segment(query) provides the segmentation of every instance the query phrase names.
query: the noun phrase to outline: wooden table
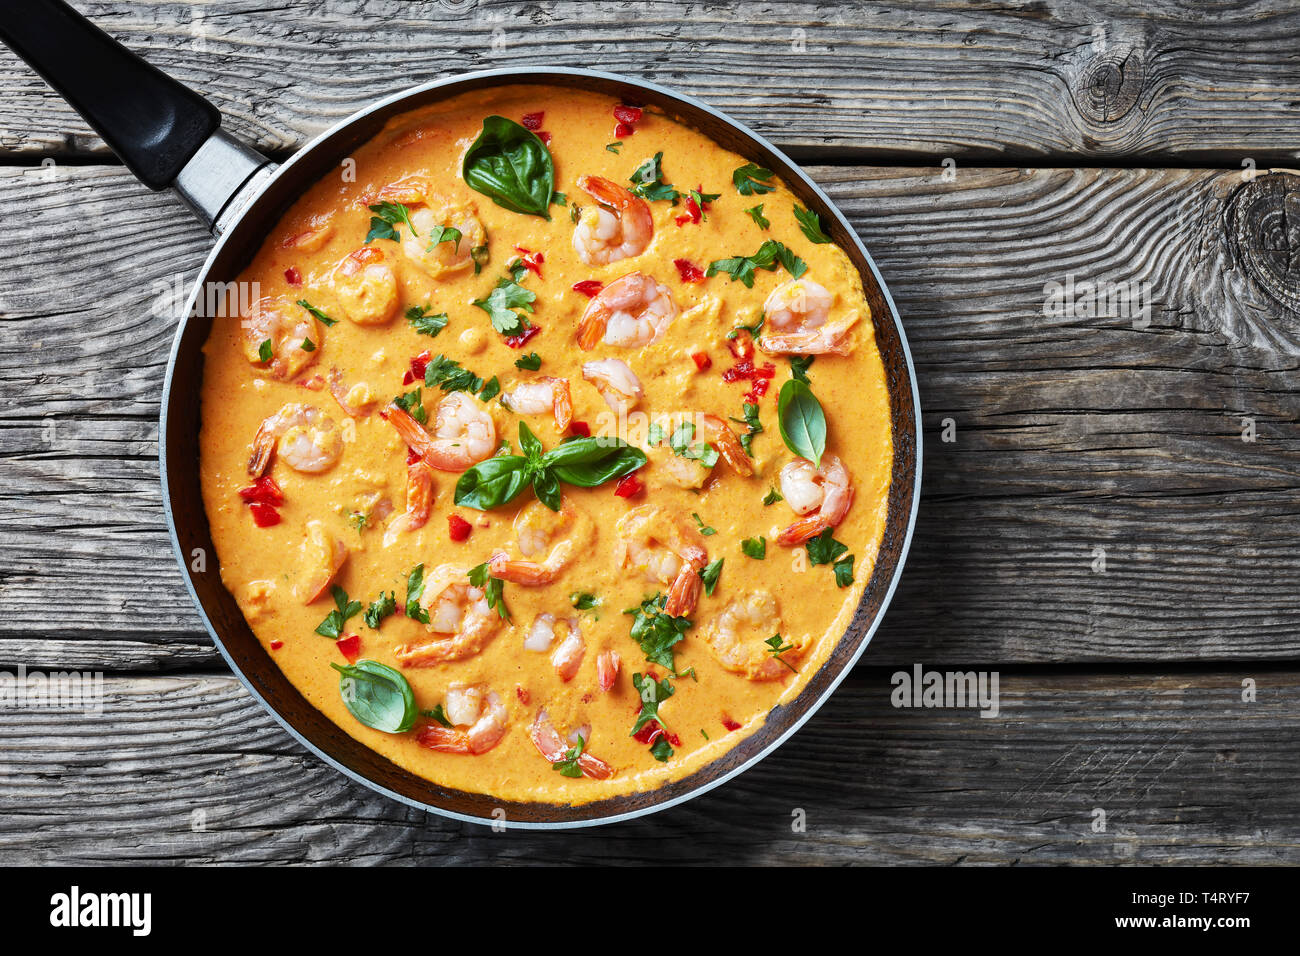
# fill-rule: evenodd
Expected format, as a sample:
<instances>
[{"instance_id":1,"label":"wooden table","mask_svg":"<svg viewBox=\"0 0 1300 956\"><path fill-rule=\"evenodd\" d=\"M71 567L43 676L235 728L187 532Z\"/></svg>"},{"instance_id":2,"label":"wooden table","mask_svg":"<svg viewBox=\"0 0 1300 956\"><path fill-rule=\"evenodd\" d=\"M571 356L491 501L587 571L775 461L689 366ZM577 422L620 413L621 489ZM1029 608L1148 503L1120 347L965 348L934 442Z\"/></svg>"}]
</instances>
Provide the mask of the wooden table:
<instances>
[{"instance_id":1,"label":"wooden table","mask_svg":"<svg viewBox=\"0 0 1300 956\"><path fill-rule=\"evenodd\" d=\"M825 709L776 755L719 791L659 815L585 834L498 833L416 812L351 783L291 742L227 671L186 598L164 531L156 461L160 388L178 306L211 241L174 198L139 187L76 115L7 51L0 52L0 527L0 666L105 672L103 716L11 708L0 714L0 862L544 862L649 861L775 863L1300 862L1300 432L1300 173L1300 9L1279 0L1229 5L1208 16L1175 1L1133 5L1047 0L974 9L964 5L422 2L73 0L105 29L218 104L231 131L277 157L378 95L452 72L529 63L593 66L646 77L699 96L769 136L809 168L871 247L904 316L920 379L926 437L924 503L902 588L862 663ZM1002 713L891 707L891 675L914 666L998 671ZM1132 282L1151 309L1095 315L1079 282ZM1053 310L1050 285L1074 278L1075 309Z\"/></svg>"}]
</instances>

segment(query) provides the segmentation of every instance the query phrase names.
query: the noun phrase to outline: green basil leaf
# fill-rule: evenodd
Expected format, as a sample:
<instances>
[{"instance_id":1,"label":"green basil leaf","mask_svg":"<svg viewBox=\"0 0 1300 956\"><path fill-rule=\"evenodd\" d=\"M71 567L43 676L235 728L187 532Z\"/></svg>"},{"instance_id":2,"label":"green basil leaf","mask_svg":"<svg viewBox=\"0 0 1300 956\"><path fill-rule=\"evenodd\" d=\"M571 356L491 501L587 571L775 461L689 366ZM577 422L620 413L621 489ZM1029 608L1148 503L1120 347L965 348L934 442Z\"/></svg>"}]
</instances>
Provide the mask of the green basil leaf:
<instances>
[{"instance_id":1,"label":"green basil leaf","mask_svg":"<svg viewBox=\"0 0 1300 956\"><path fill-rule=\"evenodd\" d=\"M591 437L577 439L563 443L550 451L542 459L543 467L561 481L580 487L595 487L630 473L646 464L646 456L641 450L618 439Z\"/></svg>"},{"instance_id":2,"label":"green basil leaf","mask_svg":"<svg viewBox=\"0 0 1300 956\"><path fill-rule=\"evenodd\" d=\"M781 436L789 449L797 455L812 461L816 467L820 467L821 458L825 451L827 428L823 409L806 382L790 379L782 386L778 399L778 424Z\"/></svg>"},{"instance_id":3,"label":"green basil leaf","mask_svg":"<svg viewBox=\"0 0 1300 956\"><path fill-rule=\"evenodd\" d=\"M501 455L489 458L473 466L462 474L455 485L454 500L455 505L482 510L488 510L505 504L517 497L529 484L528 460L521 456Z\"/></svg>"},{"instance_id":4,"label":"green basil leaf","mask_svg":"<svg viewBox=\"0 0 1300 956\"><path fill-rule=\"evenodd\" d=\"M532 486L536 497L550 510L558 512L561 507L562 495L559 482L554 474L544 468L539 470L533 475Z\"/></svg>"},{"instance_id":5,"label":"green basil leaf","mask_svg":"<svg viewBox=\"0 0 1300 956\"><path fill-rule=\"evenodd\" d=\"M554 184L554 166L549 152L541 139L518 123L496 114L485 118L481 132L466 154L462 168L462 177L471 188L487 196L499 205L512 211L550 219L549 210Z\"/></svg>"},{"instance_id":6,"label":"green basil leaf","mask_svg":"<svg viewBox=\"0 0 1300 956\"><path fill-rule=\"evenodd\" d=\"M520 447L530 461L538 460L543 457L544 448L541 442L524 422L520 421L519 426Z\"/></svg>"},{"instance_id":7,"label":"green basil leaf","mask_svg":"<svg viewBox=\"0 0 1300 956\"><path fill-rule=\"evenodd\" d=\"M330 664L340 673L340 693L349 712L364 725L386 733L402 733L411 729L418 713L412 688L402 674L394 669L375 661L362 659L351 665Z\"/></svg>"}]
</instances>

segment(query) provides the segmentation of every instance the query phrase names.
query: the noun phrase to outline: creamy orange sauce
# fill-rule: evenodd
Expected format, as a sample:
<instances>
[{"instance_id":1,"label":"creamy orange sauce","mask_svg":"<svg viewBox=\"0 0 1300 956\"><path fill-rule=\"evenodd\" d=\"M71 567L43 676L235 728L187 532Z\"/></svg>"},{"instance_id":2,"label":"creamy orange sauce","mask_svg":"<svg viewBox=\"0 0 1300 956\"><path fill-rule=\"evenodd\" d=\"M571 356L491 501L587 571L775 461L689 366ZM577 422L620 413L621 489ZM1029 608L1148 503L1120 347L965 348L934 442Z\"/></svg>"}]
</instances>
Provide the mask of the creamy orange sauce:
<instances>
[{"instance_id":1,"label":"creamy orange sauce","mask_svg":"<svg viewBox=\"0 0 1300 956\"><path fill-rule=\"evenodd\" d=\"M522 801L580 803L660 786L719 757L760 726L774 705L794 697L841 638L870 576L883 530L892 457L888 393L860 277L842 249L808 241L792 213L796 197L778 180L766 195L741 195L732 183L732 171L749 161L672 120L647 112L614 153L612 99L552 88L512 87L465 95L396 119L346 165L310 189L287 213L240 277L266 296L308 301L337 322L312 328L314 350L263 363L240 321L218 319L205 349L201 449L203 492L223 577L260 641L299 691L344 730L404 768L441 785ZM583 530L570 561L549 586L503 585L508 615L476 654L423 667L402 666L395 649L432 640L426 626L402 613L408 575L416 565L475 567L501 549L521 558L513 520L535 497L527 490L506 507L484 512L454 505L455 472L433 471L431 512L423 528L385 535L406 507L408 447L382 413L394 397L416 389L402 380L418 353L444 354L486 381L496 376L505 392L548 375L568 380L575 419L596 434L613 432L619 423L580 366L609 357L626 361L644 386L636 411L651 416L693 412L740 419L749 381L724 382L723 373L737 364L727 332L758 321L769 293L792 279L785 269L757 270L752 290L722 274L694 283L683 281L673 260L684 259L704 270L713 259L754 253L765 239L778 239L807 264L806 277L832 293L831 320L856 310L864 317L848 333L849 354L819 354L807 374L827 419L826 451L842 460L852 478L854 502L832 534L855 556L853 584L839 588L830 565L810 566L803 546L781 546L777 535L799 518L785 501L762 504L793 455L777 431L777 393L792 374L789 357L756 352L754 363L776 366L770 389L757 402L764 431L752 439L753 476L743 477L719 460L698 489L673 483L671 471L684 463L665 446L651 449L638 495L619 498L613 482L590 489L562 486L564 501L582 517ZM558 190L591 216L594 201L577 185L579 175L601 176L623 186L644 160L662 151L663 178L678 189L719 193L700 223L676 224L684 205L650 201L655 236L644 253L604 265L586 265L575 250L569 207L552 205L550 220L509 211L461 180L461 159L491 113L514 119L542 111ZM334 605L328 590L305 604L323 574L307 530L312 521L344 559L332 582L364 605L392 591L399 609L373 630L356 614L343 630L360 638L359 656L401 669L423 710L443 703L452 684L478 685L500 696L508 723L499 743L479 755L438 752L420 744L425 716L407 733L388 734L363 726L345 707L333 663L347 663L335 641L314 632ZM641 704L631 674L666 671L645 662L623 611L666 589L637 568L617 566L618 522L634 509L654 505L716 531L698 538L710 560L725 559L713 594L701 593L676 657L675 693L658 710L675 743L666 762L629 734ZM470 211L485 231L488 256L478 275L469 266L433 276L386 238L369 242L396 278L392 289L368 288L364 302L339 283L335 268L364 243L380 190L413 176L427 177L444 205ZM338 462L316 474L290 468L282 444L266 470L284 492L277 525L259 528L238 491L250 485L250 446L261 423L288 403L311 405L338 427ZM576 329L591 300L571 287L588 279L608 284L634 270L651 276L668 288L681 312L657 341L643 347L579 349ZM777 633L792 647L775 678L758 680L723 666L708 639L729 603L756 592L770 592L779 618L748 633L756 662L771 659L761 641ZM541 278L529 271L518 283L538 296L528 320L542 329L521 348L510 348L473 301L487 297L518 248L542 253ZM539 752L528 731L539 706L546 708L560 734L589 727L586 750L614 770L607 779L562 776ZM524 640L542 613L576 621L586 651L573 679L563 680L548 652L525 650ZM515 414L496 398L479 405L517 455L521 420L551 449L562 440L551 413ZM412 305L449 316L437 338L419 334L403 316ZM599 689L596 660L613 649L623 663L611 690ZM423 401L431 428L444 392L424 386ZM764 561L742 554L741 541L766 538ZM450 540L451 514L473 526L467 541ZM336 368L350 416L332 396L327 380ZM595 595L599 606L580 612L570 601L575 591ZM519 370L514 362L532 351L542 358L540 371ZM763 229L744 211L760 203L771 227ZM644 443L633 421L622 437ZM691 355L706 355L712 364L702 371Z\"/></svg>"}]
</instances>

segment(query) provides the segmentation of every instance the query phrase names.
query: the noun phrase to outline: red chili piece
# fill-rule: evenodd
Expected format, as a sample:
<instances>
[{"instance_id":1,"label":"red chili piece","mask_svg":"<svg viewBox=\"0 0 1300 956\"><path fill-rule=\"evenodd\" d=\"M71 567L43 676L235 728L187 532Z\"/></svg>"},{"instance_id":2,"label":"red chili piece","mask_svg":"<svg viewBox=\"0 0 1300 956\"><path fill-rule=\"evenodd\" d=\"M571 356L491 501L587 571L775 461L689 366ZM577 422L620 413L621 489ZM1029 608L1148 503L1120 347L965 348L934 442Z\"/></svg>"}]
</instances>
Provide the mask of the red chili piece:
<instances>
[{"instance_id":1,"label":"red chili piece","mask_svg":"<svg viewBox=\"0 0 1300 956\"><path fill-rule=\"evenodd\" d=\"M544 261L544 255L540 252L534 253L525 248L516 245L514 248L520 254L522 263L528 270L534 272L539 278L542 278L541 266Z\"/></svg>"},{"instance_id":2,"label":"red chili piece","mask_svg":"<svg viewBox=\"0 0 1300 956\"><path fill-rule=\"evenodd\" d=\"M533 324L523 332L517 335L508 337L503 340L506 345L512 348L520 348L541 331L540 326Z\"/></svg>"},{"instance_id":3,"label":"red chili piece","mask_svg":"<svg viewBox=\"0 0 1300 956\"><path fill-rule=\"evenodd\" d=\"M699 371L703 372L708 370L712 365L712 360L705 352L696 352L691 354L691 357Z\"/></svg>"},{"instance_id":4,"label":"red chili piece","mask_svg":"<svg viewBox=\"0 0 1300 956\"><path fill-rule=\"evenodd\" d=\"M694 283L703 283L706 273L687 259L680 258L673 261L683 282Z\"/></svg>"},{"instance_id":5,"label":"red chili piece","mask_svg":"<svg viewBox=\"0 0 1300 956\"><path fill-rule=\"evenodd\" d=\"M265 528L280 524L281 516L274 506L259 502L255 502L250 505L250 510L257 527Z\"/></svg>"},{"instance_id":6,"label":"red chili piece","mask_svg":"<svg viewBox=\"0 0 1300 956\"><path fill-rule=\"evenodd\" d=\"M624 499L629 498L641 492L644 488L644 482L634 473L626 476L619 481L615 489L615 495Z\"/></svg>"},{"instance_id":7,"label":"red chili piece","mask_svg":"<svg viewBox=\"0 0 1300 956\"><path fill-rule=\"evenodd\" d=\"M725 728L729 731L734 731L740 729L742 725L725 714L722 717L722 722Z\"/></svg>"},{"instance_id":8,"label":"red chili piece","mask_svg":"<svg viewBox=\"0 0 1300 956\"><path fill-rule=\"evenodd\" d=\"M591 298L600 293L603 289L603 283L598 280L591 279L578 282L572 286L573 290Z\"/></svg>"},{"instance_id":9,"label":"red chili piece","mask_svg":"<svg viewBox=\"0 0 1300 956\"><path fill-rule=\"evenodd\" d=\"M253 484L238 491L239 496L246 502L275 506L283 504L284 500L283 492L273 478L269 475L258 478Z\"/></svg>"},{"instance_id":10,"label":"red chili piece","mask_svg":"<svg viewBox=\"0 0 1300 956\"><path fill-rule=\"evenodd\" d=\"M521 123L527 129L535 132L541 128L545 115L542 110L537 112L527 113L523 115Z\"/></svg>"},{"instance_id":11,"label":"red chili piece","mask_svg":"<svg viewBox=\"0 0 1300 956\"><path fill-rule=\"evenodd\" d=\"M575 434L585 437L590 437L590 426L584 421L573 420L570 424L570 430Z\"/></svg>"},{"instance_id":12,"label":"red chili piece","mask_svg":"<svg viewBox=\"0 0 1300 956\"><path fill-rule=\"evenodd\" d=\"M350 663L355 662L360 655L361 643L361 639L359 635L353 634L349 634L336 641L336 647Z\"/></svg>"},{"instance_id":13,"label":"red chili piece","mask_svg":"<svg viewBox=\"0 0 1300 956\"><path fill-rule=\"evenodd\" d=\"M295 267L291 267L285 270L284 275L287 282L291 285L297 287L302 286L302 278L299 270Z\"/></svg>"},{"instance_id":14,"label":"red chili piece","mask_svg":"<svg viewBox=\"0 0 1300 956\"><path fill-rule=\"evenodd\" d=\"M455 542L462 542L468 539L472 531L472 527L470 523L458 515L452 514L448 516L449 532L450 539Z\"/></svg>"}]
</instances>

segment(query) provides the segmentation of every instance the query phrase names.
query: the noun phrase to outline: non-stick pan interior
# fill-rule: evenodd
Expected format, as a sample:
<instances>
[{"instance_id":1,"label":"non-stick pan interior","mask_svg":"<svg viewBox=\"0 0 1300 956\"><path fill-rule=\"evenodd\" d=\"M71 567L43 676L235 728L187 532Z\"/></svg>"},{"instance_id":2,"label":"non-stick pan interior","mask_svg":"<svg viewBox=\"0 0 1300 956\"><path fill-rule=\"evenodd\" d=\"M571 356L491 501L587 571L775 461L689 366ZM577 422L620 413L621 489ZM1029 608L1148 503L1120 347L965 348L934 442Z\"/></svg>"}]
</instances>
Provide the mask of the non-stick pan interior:
<instances>
[{"instance_id":1,"label":"non-stick pan interior","mask_svg":"<svg viewBox=\"0 0 1300 956\"><path fill-rule=\"evenodd\" d=\"M298 739L350 776L399 799L444 814L493 822L504 812L506 825L560 826L609 821L669 805L719 783L766 753L801 723L844 676L865 647L892 592L910 541L919 475L917 401L910 358L895 308L870 258L844 219L790 161L768 144L711 109L661 89L614 76L577 71L515 70L476 74L410 91L382 102L333 129L288 162L220 242L200 276L199 283L232 281L291 203L323 176L335 174L343 159L376 135L391 116L474 89L522 83L594 90L664 112L712 137L723 146L775 170L807 207L818 212L832 237L848 252L862 275L891 396L894 462L886 528L874 571L844 640L795 700L774 710L763 727L719 759L686 778L653 791L576 806L514 803L487 796L442 788L400 768L348 736L299 695L253 635L235 601L222 584L200 492L198 444L202 351L213 321L231 321L190 315L177 335L164 403L163 438L164 477L178 557L215 640L239 675Z\"/></svg>"}]
</instances>

